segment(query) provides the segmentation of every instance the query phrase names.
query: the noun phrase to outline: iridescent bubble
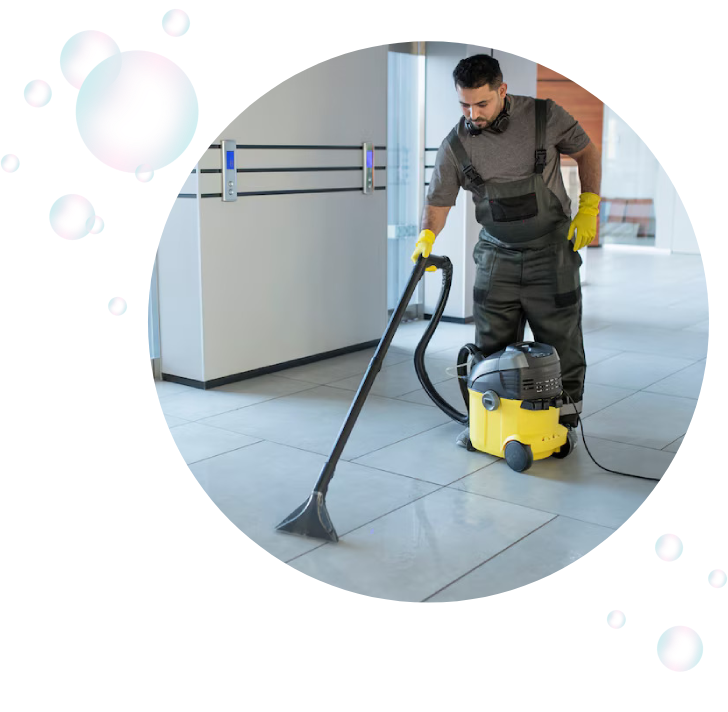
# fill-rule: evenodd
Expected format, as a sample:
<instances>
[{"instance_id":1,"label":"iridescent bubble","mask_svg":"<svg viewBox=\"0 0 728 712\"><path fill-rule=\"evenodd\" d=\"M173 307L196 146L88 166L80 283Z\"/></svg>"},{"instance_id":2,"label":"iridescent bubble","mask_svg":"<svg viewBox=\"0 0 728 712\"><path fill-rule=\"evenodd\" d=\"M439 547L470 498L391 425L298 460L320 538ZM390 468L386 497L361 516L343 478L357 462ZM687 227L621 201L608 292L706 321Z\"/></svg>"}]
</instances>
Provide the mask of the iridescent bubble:
<instances>
[{"instance_id":1,"label":"iridescent bubble","mask_svg":"<svg viewBox=\"0 0 728 712\"><path fill-rule=\"evenodd\" d=\"M120 53L119 48L112 38L102 32L90 30L78 33L68 40L62 50L60 59L61 69L64 76L71 85L79 89L90 72L102 61Z\"/></svg>"},{"instance_id":2,"label":"iridescent bubble","mask_svg":"<svg viewBox=\"0 0 728 712\"><path fill-rule=\"evenodd\" d=\"M713 570L709 575L709 584L715 588L720 588L725 585L727 580L727 576L725 572L721 570Z\"/></svg>"},{"instance_id":3,"label":"iridescent bubble","mask_svg":"<svg viewBox=\"0 0 728 712\"><path fill-rule=\"evenodd\" d=\"M119 297L115 297L110 300L108 305L109 311L115 316L119 316L125 313L127 306L126 302L123 298Z\"/></svg>"},{"instance_id":4,"label":"iridescent bubble","mask_svg":"<svg viewBox=\"0 0 728 712\"><path fill-rule=\"evenodd\" d=\"M96 226L96 211L90 200L84 196L77 193L67 193L54 201L48 213L48 223L53 231L63 240L81 240L89 234Z\"/></svg>"},{"instance_id":5,"label":"iridescent bubble","mask_svg":"<svg viewBox=\"0 0 728 712\"><path fill-rule=\"evenodd\" d=\"M147 51L129 51L106 59L90 72L80 89L76 107L76 120L82 139L91 152L106 165L122 171L133 172L143 163L156 170L174 161L188 146L196 129L198 117L198 104L194 89L188 78L177 65L162 56Z\"/></svg>"},{"instance_id":6,"label":"iridescent bubble","mask_svg":"<svg viewBox=\"0 0 728 712\"><path fill-rule=\"evenodd\" d=\"M1 159L0 164L3 170L9 173L15 172L19 166L19 159L13 154L7 154Z\"/></svg>"},{"instance_id":7,"label":"iridescent bubble","mask_svg":"<svg viewBox=\"0 0 728 712\"><path fill-rule=\"evenodd\" d=\"M623 627L626 621L626 617L624 613L618 610L614 610L609 613L607 617L607 621L609 626L616 629Z\"/></svg>"},{"instance_id":8,"label":"iridescent bubble","mask_svg":"<svg viewBox=\"0 0 728 712\"><path fill-rule=\"evenodd\" d=\"M25 100L32 106L37 108L45 106L50 101L52 93L49 85L44 80L33 80L25 86L24 94Z\"/></svg>"},{"instance_id":9,"label":"iridescent bubble","mask_svg":"<svg viewBox=\"0 0 728 712\"><path fill-rule=\"evenodd\" d=\"M686 671L696 666L703 655L703 646L702 641L698 634L690 628L683 626L676 626L665 631L658 641L657 652L661 661L668 669L678 672Z\"/></svg>"},{"instance_id":10,"label":"iridescent bubble","mask_svg":"<svg viewBox=\"0 0 728 712\"><path fill-rule=\"evenodd\" d=\"M190 21L188 16L183 10L174 9L167 12L163 18L163 27L165 31L168 34L174 37L182 36L189 29Z\"/></svg>"},{"instance_id":11,"label":"iridescent bubble","mask_svg":"<svg viewBox=\"0 0 728 712\"><path fill-rule=\"evenodd\" d=\"M139 181L145 183L150 181L153 177L154 173L150 166L146 164L141 164L135 171L135 175Z\"/></svg>"},{"instance_id":12,"label":"iridescent bubble","mask_svg":"<svg viewBox=\"0 0 728 712\"><path fill-rule=\"evenodd\" d=\"M106 221L99 215L97 215L94 220L95 220L95 224L88 232L89 235L99 235L103 232L106 225Z\"/></svg>"},{"instance_id":13,"label":"iridescent bubble","mask_svg":"<svg viewBox=\"0 0 728 712\"><path fill-rule=\"evenodd\" d=\"M665 561L671 562L679 558L683 550L683 545L680 539L676 536L672 534L665 534L658 539L656 543L655 548L658 557Z\"/></svg>"}]
</instances>

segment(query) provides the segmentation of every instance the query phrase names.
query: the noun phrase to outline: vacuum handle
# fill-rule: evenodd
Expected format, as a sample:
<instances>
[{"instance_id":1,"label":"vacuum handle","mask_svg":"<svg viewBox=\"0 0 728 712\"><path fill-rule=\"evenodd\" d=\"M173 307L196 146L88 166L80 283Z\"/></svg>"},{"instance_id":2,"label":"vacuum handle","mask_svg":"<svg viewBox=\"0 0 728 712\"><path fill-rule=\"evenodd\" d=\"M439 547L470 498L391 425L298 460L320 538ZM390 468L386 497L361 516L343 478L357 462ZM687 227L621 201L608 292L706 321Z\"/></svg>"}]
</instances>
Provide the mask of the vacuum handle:
<instances>
[{"instance_id":1,"label":"vacuum handle","mask_svg":"<svg viewBox=\"0 0 728 712\"><path fill-rule=\"evenodd\" d=\"M438 269L443 270L450 264L449 258L445 256L440 256L431 254L426 260L426 267L434 266Z\"/></svg>"}]
</instances>

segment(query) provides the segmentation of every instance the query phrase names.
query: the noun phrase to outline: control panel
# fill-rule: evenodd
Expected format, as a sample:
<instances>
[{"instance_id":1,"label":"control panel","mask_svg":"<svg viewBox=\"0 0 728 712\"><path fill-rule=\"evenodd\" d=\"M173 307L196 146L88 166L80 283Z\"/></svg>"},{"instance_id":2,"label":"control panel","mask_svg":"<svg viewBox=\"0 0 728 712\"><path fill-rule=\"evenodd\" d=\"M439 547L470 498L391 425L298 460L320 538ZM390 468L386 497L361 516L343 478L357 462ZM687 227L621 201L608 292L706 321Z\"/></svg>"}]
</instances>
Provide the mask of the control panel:
<instances>
[{"instance_id":1,"label":"control panel","mask_svg":"<svg viewBox=\"0 0 728 712\"><path fill-rule=\"evenodd\" d=\"M363 192L366 194L372 193L374 186L374 182L373 178L374 172L374 147L372 143L365 142L363 145Z\"/></svg>"},{"instance_id":2,"label":"control panel","mask_svg":"<svg viewBox=\"0 0 728 712\"><path fill-rule=\"evenodd\" d=\"M237 200L237 177L236 154L236 140L222 140L221 145L222 185L222 201L228 202Z\"/></svg>"}]
</instances>

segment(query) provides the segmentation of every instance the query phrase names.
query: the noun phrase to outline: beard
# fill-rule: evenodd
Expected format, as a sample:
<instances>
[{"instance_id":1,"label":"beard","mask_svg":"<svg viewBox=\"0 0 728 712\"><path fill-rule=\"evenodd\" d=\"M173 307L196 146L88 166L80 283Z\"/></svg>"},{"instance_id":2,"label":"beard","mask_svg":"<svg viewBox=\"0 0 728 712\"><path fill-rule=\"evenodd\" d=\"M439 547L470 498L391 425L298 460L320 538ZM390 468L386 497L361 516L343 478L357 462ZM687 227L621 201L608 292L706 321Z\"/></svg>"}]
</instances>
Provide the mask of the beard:
<instances>
[{"instance_id":1,"label":"beard","mask_svg":"<svg viewBox=\"0 0 728 712\"><path fill-rule=\"evenodd\" d=\"M502 112L505 106L505 97L504 97L492 119L489 120L482 118L472 122L475 125L480 129L485 129L491 126Z\"/></svg>"}]
</instances>

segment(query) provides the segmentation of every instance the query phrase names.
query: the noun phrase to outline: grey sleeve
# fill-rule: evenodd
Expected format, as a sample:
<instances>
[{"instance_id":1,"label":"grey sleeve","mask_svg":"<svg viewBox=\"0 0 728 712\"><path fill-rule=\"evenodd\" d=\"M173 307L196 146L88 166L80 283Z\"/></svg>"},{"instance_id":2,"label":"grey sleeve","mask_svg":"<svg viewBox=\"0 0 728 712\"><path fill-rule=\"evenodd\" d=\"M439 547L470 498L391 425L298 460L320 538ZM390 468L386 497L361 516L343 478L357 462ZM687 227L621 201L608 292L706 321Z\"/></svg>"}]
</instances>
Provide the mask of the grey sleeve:
<instances>
[{"instance_id":1,"label":"grey sleeve","mask_svg":"<svg viewBox=\"0 0 728 712\"><path fill-rule=\"evenodd\" d=\"M453 154L445 140L439 147L425 202L428 205L436 207L451 207L455 205L457 196L461 185L461 176Z\"/></svg>"},{"instance_id":2,"label":"grey sleeve","mask_svg":"<svg viewBox=\"0 0 728 712\"><path fill-rule=\"evenodd\" d=\"M571 155L585 148L590 142L589 137L578 122L564 109L548 98L547 143L554 146L562 154Z\"/></svg>"}]
</instances>

